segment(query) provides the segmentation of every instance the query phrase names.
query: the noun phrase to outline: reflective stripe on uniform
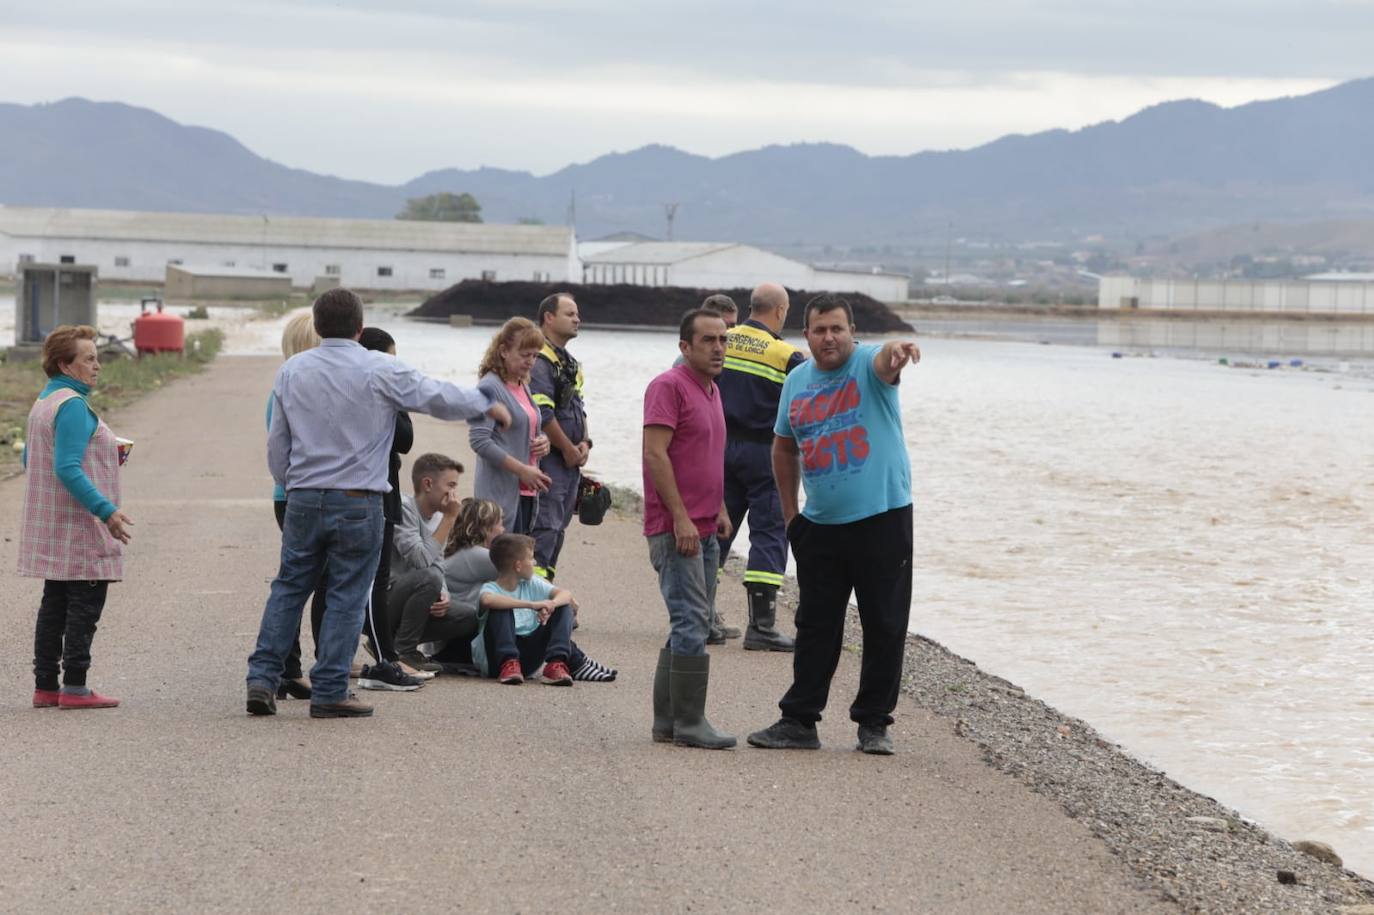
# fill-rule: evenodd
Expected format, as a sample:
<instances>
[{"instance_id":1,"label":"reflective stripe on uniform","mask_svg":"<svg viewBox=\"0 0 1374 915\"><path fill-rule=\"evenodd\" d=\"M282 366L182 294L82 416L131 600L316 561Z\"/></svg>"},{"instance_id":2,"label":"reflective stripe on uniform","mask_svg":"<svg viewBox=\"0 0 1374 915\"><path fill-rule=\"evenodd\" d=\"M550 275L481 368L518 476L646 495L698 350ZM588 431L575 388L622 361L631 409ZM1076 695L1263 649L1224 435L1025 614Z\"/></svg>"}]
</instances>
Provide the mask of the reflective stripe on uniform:
<instances>
[{"instance_id":1,"label":"reflective stripe on uniform","mask_svg":"<svg viewBox=\"0 0 1374 915\"><path fill-rule=\"evenodd\" d=\"M749 570L744 573L743 580L746 583L756 583L776 586L780 587L784 582L784 578L783 574L763 571Z\"/></svg>"},{"instance_id":2,"label":"reflective stripe on uniform","mask_svg":"<svg viewBox=\"0 0 1374 915\"><path fill-rule=\"evenodd\" d=\"M553 567L534 566L534 573L547 581L552 581L557 570Z\"/></svg>"},{"instance_id":3,"label":"reflective stripe on uniform","mask_svg":"<svg viewBox=\"0 0 1374 915\"><path fill-rule=\"evenodd\" d=\"M744 372L776 383L780 385L786 380L786 374L783 372L757 362L738 358L727 355L724 360L724 368Z\"/></svg>"},{"instance_id":4,"label":"reflective stripe on uniform","mask_svg":"<svg viewBox=\"0 0 1374 915\"><path fill-rule=\"evenodd\" d=\"M532 400L535 405L546 406L552 409L556 406L554 401L546 395L542 394L532 394Z\"/></svg>"}]
</instances>

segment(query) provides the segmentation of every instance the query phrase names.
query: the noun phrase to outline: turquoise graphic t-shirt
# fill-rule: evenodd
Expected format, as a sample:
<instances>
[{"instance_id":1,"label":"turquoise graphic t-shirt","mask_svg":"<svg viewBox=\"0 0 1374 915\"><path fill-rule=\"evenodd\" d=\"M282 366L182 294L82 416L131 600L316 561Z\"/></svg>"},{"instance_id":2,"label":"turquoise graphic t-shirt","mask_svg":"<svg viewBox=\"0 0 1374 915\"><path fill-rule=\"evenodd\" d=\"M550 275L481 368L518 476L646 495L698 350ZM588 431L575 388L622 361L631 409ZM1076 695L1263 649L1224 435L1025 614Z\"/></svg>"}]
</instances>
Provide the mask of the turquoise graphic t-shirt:
<instances>
[{"instance_id":1,"label":"turquoise graphic t-shirt","mask_svg":"<svg viewBox=\"0 0 1374 915\"><path fill-rule=\"evenodd\" d=\"M881 346L860 343L843 366L831 371L820 370L812 359L792 370L784 384L774 431L779 436L794 438L800 450L806 501L801 513L820 525L848 523L912 504L910 462L903 437L897 386L885 383L875 372L872 364Z\"/></svg>"}]
</instances>

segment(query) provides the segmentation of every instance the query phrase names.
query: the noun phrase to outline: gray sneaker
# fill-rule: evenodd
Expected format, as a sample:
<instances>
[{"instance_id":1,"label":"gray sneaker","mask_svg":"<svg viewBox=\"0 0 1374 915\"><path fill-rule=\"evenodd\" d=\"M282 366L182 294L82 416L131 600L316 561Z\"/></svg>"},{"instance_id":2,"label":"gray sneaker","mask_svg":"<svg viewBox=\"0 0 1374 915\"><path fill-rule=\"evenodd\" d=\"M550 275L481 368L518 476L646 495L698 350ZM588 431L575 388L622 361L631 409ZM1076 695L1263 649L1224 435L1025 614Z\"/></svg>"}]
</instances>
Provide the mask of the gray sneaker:
<instances>
[{"instance_id":1,"label":"gray sneaker","mask_svg":"<svg viewBox=\"0 0 1374 915\"><path fill-rule=\"evenodd\" d=\"M856 749L866 754L877 755L893 755L895 751L892 740L885 725L858 725L858 741Z\"/></svg>"},{"instance_id":2,"label":"gray sneaker","mask_svg":"<svg viewBox=\"0 0 1374 915\"><path fill-rule=\"evenodd\" d=\"M783 717L767 728L748 735L747 742L754 747L768 749L819 749L821 745L814 725L808 725L793 718Z\"/></svg>"}]
</instances>

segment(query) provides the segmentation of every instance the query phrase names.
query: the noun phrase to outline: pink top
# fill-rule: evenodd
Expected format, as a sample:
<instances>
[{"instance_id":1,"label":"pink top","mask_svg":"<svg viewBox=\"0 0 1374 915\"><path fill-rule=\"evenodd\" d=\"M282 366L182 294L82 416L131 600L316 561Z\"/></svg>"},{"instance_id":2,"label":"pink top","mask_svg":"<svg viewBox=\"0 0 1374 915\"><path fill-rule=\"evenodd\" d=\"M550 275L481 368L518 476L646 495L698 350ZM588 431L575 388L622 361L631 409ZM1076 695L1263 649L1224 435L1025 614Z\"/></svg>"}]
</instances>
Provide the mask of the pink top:
<instances>
[{"instance_id":1,"label":"pink top","mask_svg":"<svg viewBox=\"0 0 1374 915\"><path fill-rule=\"evenodd\" d=\"M18 561L20 575L55 580L122 580L122 545L110 534L105 524L84 508L57 478L54 465L54 424L58 409L70 398L81 396L70 389L59 389L35 402L27 422L28 453ZM82 469L100 491L118 506L121 502L117 439L102 419L91 438L82 461Z\"/></svg>"},{"instance_id":2,"label":"pink top","mask_svg":"<svg viewBox=\"0 0 1374 915\"><path fill-rule=\"evenodd\" d=\"M533 442L539 433L539 411L534 407L525 384L506 382L506 386L523 410L528 418L529 422L531 450L524 455L524 463L533 465L537 462L533 460L532 451ZM519 491L521 496L532 496L537 494L534 489L522 484Z\"/></svg>"},{"instance_id":3,"label":"pink top","mask_svg":"<svg viewBox=\"0 0 1374 915\"><path fill-rule=\"evenodd\" d=\"M653 379L645 391L644 426L666 426L675 432L667 450L677 486L686 508L702 537L714 534L724 494L723 466L726 428L719 390L714 382L705 390L687 365L678 365ZM672 518L655 490L646 464L644 471L644 535L649 536L674 530Z\"/></svg>"}]
</instances>

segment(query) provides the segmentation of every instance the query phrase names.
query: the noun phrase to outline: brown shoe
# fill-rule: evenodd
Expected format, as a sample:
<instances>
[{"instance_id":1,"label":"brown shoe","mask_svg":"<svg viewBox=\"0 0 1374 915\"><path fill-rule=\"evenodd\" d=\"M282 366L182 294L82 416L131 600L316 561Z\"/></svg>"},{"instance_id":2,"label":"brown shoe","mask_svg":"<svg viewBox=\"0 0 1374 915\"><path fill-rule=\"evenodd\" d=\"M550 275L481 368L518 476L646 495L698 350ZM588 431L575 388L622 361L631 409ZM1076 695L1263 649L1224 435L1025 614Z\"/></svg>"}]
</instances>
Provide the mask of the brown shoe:
<instances>
[{"instance_id":1,"label":"brown shoe","mask_svg":"<svg viewBox=\"0 0 1374 915\"><path fill-rule=\"evenodd\" d=\"M374 707L358 701L351 692L343 702L328 704L311 703L309 715L313 718L342 718L369 717L373 715Z\"/></svg>"}]
</instances>

